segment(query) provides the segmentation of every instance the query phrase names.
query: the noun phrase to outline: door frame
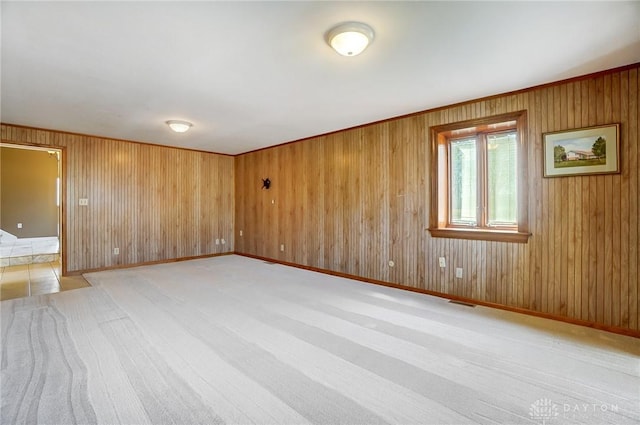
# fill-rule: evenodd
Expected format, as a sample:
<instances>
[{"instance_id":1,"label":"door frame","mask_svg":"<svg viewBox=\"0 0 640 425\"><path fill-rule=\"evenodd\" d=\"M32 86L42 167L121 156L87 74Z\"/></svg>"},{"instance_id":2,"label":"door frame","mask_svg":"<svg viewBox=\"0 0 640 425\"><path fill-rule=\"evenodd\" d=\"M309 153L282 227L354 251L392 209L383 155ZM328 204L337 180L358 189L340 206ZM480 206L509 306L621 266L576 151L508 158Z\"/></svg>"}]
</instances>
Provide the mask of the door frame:
<instances>
[{"instance_id":1,"label":"door frame","mask_svg":"<svg viewBox=\"0 0 640 425\"><path fill-rule=\"evenodd\" d=\"M59 150L61 155L60 162L59 174L60 182L60 199L58 225L59 223L59 240L60 246L59 253L61 260L61 276L67 276L67 241L65 217L67 193L66 170L66 148L62 146L22 142L18 142L1 139L0 146L11 146L24 149L35 148L39 148L36 150Z\"/></svg>"}]
</instances>

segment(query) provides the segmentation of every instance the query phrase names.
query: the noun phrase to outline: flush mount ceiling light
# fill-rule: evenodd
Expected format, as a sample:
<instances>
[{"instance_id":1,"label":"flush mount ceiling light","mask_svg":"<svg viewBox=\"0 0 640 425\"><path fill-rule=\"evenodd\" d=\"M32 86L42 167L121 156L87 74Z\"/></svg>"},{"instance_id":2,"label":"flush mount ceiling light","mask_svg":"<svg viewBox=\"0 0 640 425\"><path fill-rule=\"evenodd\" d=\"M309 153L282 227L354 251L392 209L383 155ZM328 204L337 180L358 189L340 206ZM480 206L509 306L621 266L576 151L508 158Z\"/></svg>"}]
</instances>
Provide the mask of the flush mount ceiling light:
<instances>
[{"instance_id":1,"label":"flush mount ceiling light","mask_svg":"<svg viewBox=\"0 0 640 425\"><path fill-rule=\"evenodd\" d=\"M170 120L165 123L175 132L179 133L183 133L189 130L193 125L192 123L186 121L176 120Z\"/></svg>"},{"instance_id":2,"label":"flush mount ceiling light","mask_svg":"<svg viewBox=\"0 0 640 425\"><path fill-rule=\"evenodd\" d=\"M345 56L355 56L363 52L366 48L374 39L374 32L372 28L364 23L356 22L347 22L336 26L329 30L326 37L329 45L339 54Z\"/></svg>"}]
</instances>

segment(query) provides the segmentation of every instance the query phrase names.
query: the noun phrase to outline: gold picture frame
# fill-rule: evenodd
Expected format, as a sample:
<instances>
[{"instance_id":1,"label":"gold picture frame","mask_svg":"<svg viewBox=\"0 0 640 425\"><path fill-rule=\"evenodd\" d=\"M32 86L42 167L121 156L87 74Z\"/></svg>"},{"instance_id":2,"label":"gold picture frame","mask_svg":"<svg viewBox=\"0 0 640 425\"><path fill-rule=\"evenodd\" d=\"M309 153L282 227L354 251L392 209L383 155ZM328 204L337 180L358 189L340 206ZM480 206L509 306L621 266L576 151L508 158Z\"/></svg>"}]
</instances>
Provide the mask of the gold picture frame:
<instances>
[{"instance_id":1,"label":"gold picture frame","mask_svg":"<svg viewBox=\"0 0 640 425\"><path fill-rule=\"evenodd\" d=\"M556 177L620 173L619 157L620 149L620 123L599 126L544 133L543 138L543 153L544 177Z\"/></svg>"}]
</instances>

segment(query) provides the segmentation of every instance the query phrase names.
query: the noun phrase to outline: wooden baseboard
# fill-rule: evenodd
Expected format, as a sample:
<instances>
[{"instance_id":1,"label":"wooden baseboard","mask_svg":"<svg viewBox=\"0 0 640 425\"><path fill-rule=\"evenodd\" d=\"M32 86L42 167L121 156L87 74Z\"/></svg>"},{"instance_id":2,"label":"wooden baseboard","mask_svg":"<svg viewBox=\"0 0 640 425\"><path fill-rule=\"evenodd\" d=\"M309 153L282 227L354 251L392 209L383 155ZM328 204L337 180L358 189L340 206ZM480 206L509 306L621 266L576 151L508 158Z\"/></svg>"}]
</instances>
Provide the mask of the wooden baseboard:
<instances>
[{"instance_id":1,"label":"wooden baseboard","mask_svg":"<svg viewBox=\"0 0 640 425\"><path fill-rule=\"evenodd\" d=\"M78 276L86 273L90 273L110 270L123 269L144 266L162 264L185 261L199 259L230 255L234 255L234 252L222 253L208 254L197 256L184 257L172 259L161 260L120 265L110 266L101 268L78 270L68 272L62 276Z\"/></svg>"},{"instance_id":2,"label":"wooden baseboard","mask_svg":"<svg viewBox=\"0 0 640 425\"><path fill-rule=\"evenodd\" d=\"M362 277L320 268L282 261L275 259L238 252L234 252L234 254L247 257L271 262L316 272L350 279L378 285L400 289L423 294L435 296L468 304L473 304L503 310L577 325L632 337L636 338L640 338L640 331L636 331L631 329L609 326L598 323L556 315L518 307L514 307L496 303L482 301L434 291L410 287L383 281L372 279Z\"/></svg>"}]
</instances>

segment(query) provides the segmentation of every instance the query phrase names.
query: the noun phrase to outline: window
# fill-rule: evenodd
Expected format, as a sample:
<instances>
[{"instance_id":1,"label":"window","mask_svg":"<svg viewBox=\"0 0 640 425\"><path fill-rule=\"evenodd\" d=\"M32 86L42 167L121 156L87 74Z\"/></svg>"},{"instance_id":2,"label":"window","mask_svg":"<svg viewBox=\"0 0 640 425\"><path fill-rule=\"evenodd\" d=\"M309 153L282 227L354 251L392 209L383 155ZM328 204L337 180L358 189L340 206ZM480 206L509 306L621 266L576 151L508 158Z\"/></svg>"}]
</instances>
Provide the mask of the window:
<instances>
[{"instance_id":1,"label":"window","mask_svg":"<svg viewBox=\"0 0 640 425\"><path fill-rule=\"evenodd\" d=\"M528 240L526 183L527 171L526 150L524 142L526 112L522 112L432 127L432 199L430 231L433 237L442 237L520 242Z\"/></svg>"},{"instance_id":2,"label":"window","mask_svg":"<svg viewBox=\"0 0 640 425\"><path fill-rule=\"evenodd\" d=\"M517 140L516 129L500 132L477 133L472 136L461 139L450 139L448 144L449 168L449 226L462 226L482 228L506 228L515 230L517 226L517 160L516 156Z\"/></svg>"}]
</instances>

